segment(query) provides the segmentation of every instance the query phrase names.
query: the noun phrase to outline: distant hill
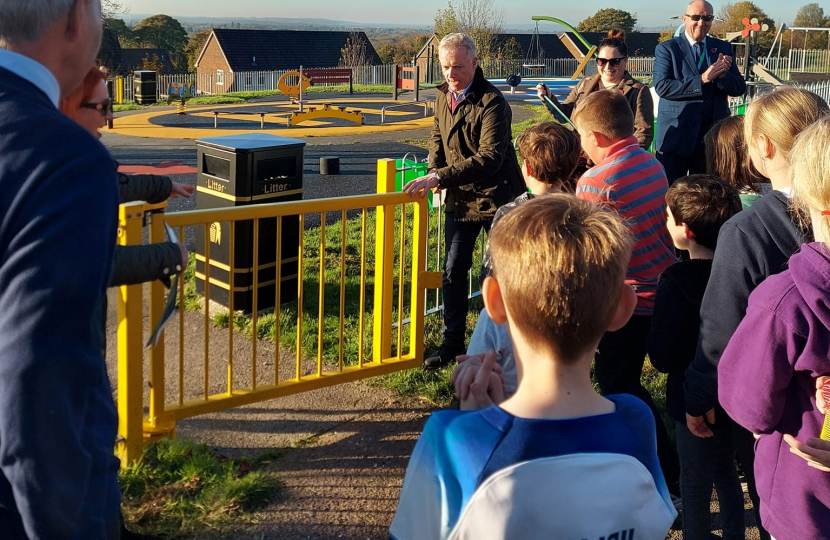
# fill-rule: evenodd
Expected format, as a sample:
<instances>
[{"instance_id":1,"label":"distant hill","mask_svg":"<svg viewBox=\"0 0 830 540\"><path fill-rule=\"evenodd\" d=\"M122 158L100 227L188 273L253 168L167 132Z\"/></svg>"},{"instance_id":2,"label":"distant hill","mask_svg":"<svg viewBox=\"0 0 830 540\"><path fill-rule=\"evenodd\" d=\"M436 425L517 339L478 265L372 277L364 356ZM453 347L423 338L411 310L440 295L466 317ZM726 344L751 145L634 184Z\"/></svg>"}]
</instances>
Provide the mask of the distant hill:
<instances>
[{"instance_id":1,"label":"distant hill","mask_svg":"<svg viewBox=\"0 0 830 540\"><path fill-rule=\"evenodd\" d=\"M213 27L224 28L281 30L338 30L342 31L357 30L362 30L369 34L372 30L381 31L397 30L406 29L415 32L423 33L431 31L431 25L399 24L390 23L386 24L380 23L368 24L352 21L346 21L321 18L289 18L253 17L213 17L170 15L181 23L185 30L191 32ZM130 13L120 16L128 26L132 27L152 14Z\"/></svg>"}]
</instances>

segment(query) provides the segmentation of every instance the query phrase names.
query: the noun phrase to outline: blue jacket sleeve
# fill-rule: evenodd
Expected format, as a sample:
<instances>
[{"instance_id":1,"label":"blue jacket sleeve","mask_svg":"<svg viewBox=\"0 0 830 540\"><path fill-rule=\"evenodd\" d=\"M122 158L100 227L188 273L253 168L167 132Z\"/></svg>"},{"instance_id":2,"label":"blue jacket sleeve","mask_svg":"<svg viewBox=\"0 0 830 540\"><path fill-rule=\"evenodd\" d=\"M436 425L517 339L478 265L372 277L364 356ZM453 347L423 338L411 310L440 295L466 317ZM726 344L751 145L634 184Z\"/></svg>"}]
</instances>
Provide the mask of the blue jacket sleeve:
<instances>
[{"instance_id":1,"label":"blue jacket sleeve","mask_svg":"<svg viewBox=\"0 0 830 540\"><path fill-rule=\"evenodd\" d=\"M15 187L6 216L0 216L0 473L9 486L29 539L112 539L118 532L118 509L117 460L112 456L117 420L101 348L101 324L103 297L111 269L116 228L117 192L115 170L104 148L90 139L57 147L47 160L32 149L13 149L5 166L5 185ZM28 177L20 183L15 180L13 160L18 159Z\"/></svg>"},{"instance_id":2,"label":"blue jacket sleeve","mask_svg":"<svg viewBox=\"0 0 830 540\"><path fill-rule=\"evenodd\" d=\"M675 69L671 48L671 41L659 44L655 51L655 59L653 71L653 87L660 98L676 101L681 100L700 100L702 96L702 77L697 73L685 77L681 65L679 70ZM678 58L677 62L682 62L683 58Z\"/></svg>"},{"instance_id":3,"label":"blue jacket sleeve","mask_svg":"<svg viewBox=\"0 0 830 540\"><path fill-rule=\"evenodd\" d=\"M745 314L750 292L763 280L767 273L760 265L765 258L762 253L755 253L753 247L758 244L746 238L746 234L728 221L722 228L718 238L718 247L715 253L711 274L701 307L701 326L695 358L687 370L684 388L687 413L693 416L701 416L717 404L718 385L717 368L723 351Z\"/></svg>"},{"instance_id":4,"label":"blue jacket sleeve","mask_svg":"<svg viewBox=\"0 0 830 540\"><path fill-rule=\"evenodd\" d=\"M744 77L740 72L734 60L729 69L726 73L723 78L716 79L715 83L717 87L729 96L736 97L743 96L746 91L746 82ZM734 57L734 53L730 44L728 47L729 56Z\"/></svg>"}]
</instances>

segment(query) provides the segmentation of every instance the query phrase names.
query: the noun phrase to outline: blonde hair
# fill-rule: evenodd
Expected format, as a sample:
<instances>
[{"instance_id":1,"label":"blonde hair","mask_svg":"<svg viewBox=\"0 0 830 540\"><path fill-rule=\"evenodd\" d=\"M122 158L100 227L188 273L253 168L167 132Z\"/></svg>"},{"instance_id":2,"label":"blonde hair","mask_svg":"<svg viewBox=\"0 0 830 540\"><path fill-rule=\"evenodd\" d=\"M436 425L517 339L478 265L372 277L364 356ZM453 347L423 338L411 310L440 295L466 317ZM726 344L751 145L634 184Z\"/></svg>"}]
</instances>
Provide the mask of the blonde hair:
<instances>
[{"instance_id":1,"label":"blonde hair","mask_svg":"<svg viewBox=\"0 0 830 540\"><path fill-rule=\"evenodd\" d=\"M493 277L498 281L506 307L517 328L527 339L544 346L565 362L575 362L581 355L595 347L613 319L621 293L632 246L631 233L619 215L568 194L551 194L531 200L505 215L491 231L489 242L493 263Z\"/></svg>"},{"instance_id":2,"label":"blonde hair","mask_svg":"<svg viewBox=\"0 0 830 540\"><path fill-rule=\"evenodd\" d=\"M744 124L744 137L747 144L752 144L754 139L761 135L768 137L773 147L787 159L797 136L811 124L830 112L827 103L819 96L809 91L787 86L764 95L752 102L747 109Z\"/></svg>"},{"instance_id":3,"label":"blonde hair","mask_svg":"<svg viewBox=\"0 0 830 540\"><path fill-rule=\"evenodd\" d=\"M797 138L790 154L790 162L792 167L794 200L799 209L807 212L811 209L818 211L830 210L830 179L827 174L830 169L830 117L825 116L806 128ZM830 216L822 215L820 223L812 222L813 230L821 226L824 239L830 239Z\"/></svg>"}]
</instances>

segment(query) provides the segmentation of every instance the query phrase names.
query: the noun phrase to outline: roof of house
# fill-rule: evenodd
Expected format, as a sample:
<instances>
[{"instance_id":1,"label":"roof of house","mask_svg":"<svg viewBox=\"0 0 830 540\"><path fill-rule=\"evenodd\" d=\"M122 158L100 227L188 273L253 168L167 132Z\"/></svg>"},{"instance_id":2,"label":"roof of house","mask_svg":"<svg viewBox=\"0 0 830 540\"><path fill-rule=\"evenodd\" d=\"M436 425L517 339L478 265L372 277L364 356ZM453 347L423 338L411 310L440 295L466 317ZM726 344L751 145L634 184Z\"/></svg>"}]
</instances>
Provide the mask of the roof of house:
<instances>
[{"instance_id":1,"label":"roof of house","mask_svg":"<svg viewBox=\"0 0 830 540\"><path fill-rule=\"evenodd\" d=\"M121 59L122 71L129 73L142 68L143 59L146 57L152 61L156 55L164 68L158 73L165 74L171 74L177 72L170 59L170 56L167 50L156 48L141 48L139 49L121 49Z\"/></svg>"},{"instance_id":2,"label":"roof of house","mask_svg":"<svg viewBox=\"0 0 830 540\"><path fill-rule=\"evenodd\" d=\"M654 56L656 47L659 42L660 32L631 32L626 34L626 42L629 57L650 57ZM606 37L607 33L603 32L580 32L587 42L593 45L598 45ZM588 51L581 42L576 37L573 32L564 32L583 53Z\"/></svg>"},{"instance_id":3,"label":"roof of house","mask_svg":"<svg viewBox=\"0 0 830 540\"><path fill-rule=\"evenodd\" d=\"M311 68L334 67L340 63L343 48L352 33L344 31L313 31L222 29L213 29L213 34L224 54L232 71L263 71L297 69L301 66ZM381 62L373 46L364 32L356 32L366 43L367 65L379 65Z\"/></svg>"},{"instance_id":4,"label":"roof of house","mask_svg":"<svg viewBox=\"0 0 830 540\"><path fill-rule=\"evenodd\" d=\"M561 41L557 34L540 33L538 36L538 44L542 50L542 58L550 59L555 58L572 58L571 54ZM511 38L515 38L521 48L522 58L531 62L539 55L537 45L533 43L533 49L531 52L531 40L535 34L520 34L498 34L495 40L497 47L509 40Z\"/></svg>"}]
</instances>

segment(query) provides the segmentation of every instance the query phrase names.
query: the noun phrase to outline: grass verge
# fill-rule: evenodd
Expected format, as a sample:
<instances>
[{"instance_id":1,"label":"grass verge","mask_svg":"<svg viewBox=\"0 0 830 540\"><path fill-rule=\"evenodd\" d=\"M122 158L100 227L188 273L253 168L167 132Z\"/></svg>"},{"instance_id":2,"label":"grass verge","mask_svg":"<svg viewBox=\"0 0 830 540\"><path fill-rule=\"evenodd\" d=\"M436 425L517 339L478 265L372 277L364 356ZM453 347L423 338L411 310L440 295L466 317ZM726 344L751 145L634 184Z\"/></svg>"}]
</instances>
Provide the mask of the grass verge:
<instances>
[{"instance_id":1,"label":"grass verge","mask_svg":"<svg viewBox=\"0 0 830 540\"><path fill-rule=\"evenodd\" d=\"M145 448L142 458L134 465L120 470L119 477L123 493L122 508L126 523L132 531L168 539L191 537L202 538L231 530L237 525L250 520L253 512L262 507L280 491L283 483L269 470L269 466L282 452L270 451L248 459L231 459L214 453L206 446L187 441L164 439Z\"/></svg>"}]
</instances>

